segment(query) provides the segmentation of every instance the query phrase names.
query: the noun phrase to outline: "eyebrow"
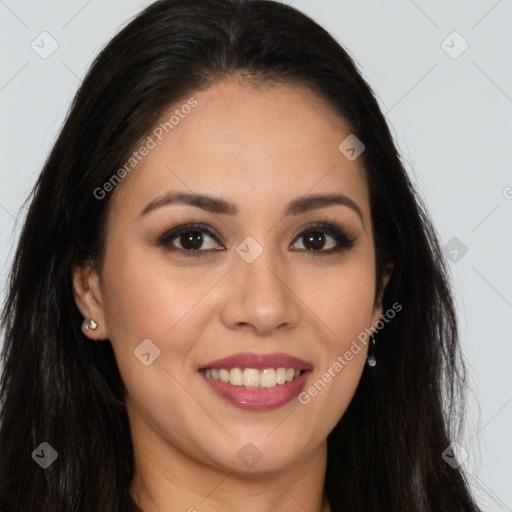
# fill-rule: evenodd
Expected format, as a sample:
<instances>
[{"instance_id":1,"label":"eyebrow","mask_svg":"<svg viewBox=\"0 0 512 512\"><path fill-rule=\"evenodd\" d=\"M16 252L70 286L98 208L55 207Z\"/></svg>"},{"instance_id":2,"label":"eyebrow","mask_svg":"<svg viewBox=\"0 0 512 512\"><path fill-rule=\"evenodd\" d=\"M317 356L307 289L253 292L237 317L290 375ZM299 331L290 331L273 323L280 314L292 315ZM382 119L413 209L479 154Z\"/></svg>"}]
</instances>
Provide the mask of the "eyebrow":
<instances>
[{"instance_id":1,"label":"eyebrow","mask_svg":"<svg viewBox=\"0 0 512 512\"><path fill-rule=\"evenodd\" d=\"M139 216L145 215L152 211L165 206L177 204L193 206L215 214L235 215L240 211L234 203L218 198L202 194L176 192L172 192L158 197L147 204L141 212ZM334 205L341 205L349 207L357 213L363 223L363 216L361 210L355 202L347 196L340 194L319 194L301 197L291 201L287 206L284 215L287 216L303 214L310 211L327 207Z\"/></svg>"}]
</instances>

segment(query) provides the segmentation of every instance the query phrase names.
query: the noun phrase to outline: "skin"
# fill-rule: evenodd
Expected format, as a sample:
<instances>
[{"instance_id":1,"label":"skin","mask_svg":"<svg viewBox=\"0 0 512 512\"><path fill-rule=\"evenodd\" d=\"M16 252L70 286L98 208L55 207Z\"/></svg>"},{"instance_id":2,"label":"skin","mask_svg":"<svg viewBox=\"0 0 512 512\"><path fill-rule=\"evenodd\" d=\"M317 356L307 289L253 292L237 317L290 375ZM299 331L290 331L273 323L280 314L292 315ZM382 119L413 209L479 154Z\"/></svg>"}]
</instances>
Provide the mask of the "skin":
<instances>
[{"instance_id":1,"label":"skin","mask_svg":"<svg viewBox=\"0 0 512 512\"><path fill-rule=\"evenodd\" d=\"M200 377L197 367L218 358L245 351L261 353L284 352L310 362L314 367L305 387L306 391L347 350L360 332L376 323L383 312L379 297L375 297L375 257L368 191L361 157L350 162L337 147L351 133L329 105L309 90L292 86L257 87L232 78L193 95L199 103L139 164L114 191L108 219L105 255L101 273L86 265L73 270L75 300L84 317L97 320L98 329L83 332L92 339L110 339L126 389L126 403L132 431L136 471L129 493L145 512L180 510L194 512L238 510L264 512L278 510L330 511L323 492L327 451L326 439L347 408L355 392L366 361L366 346L305 406L295 399L280 408L261 412L242 410L220 399ZM158 246L157 239L171 228L191 221L204 223L220 235L217 241L204 233L203 252L220 246L227 249L194 258ZM146 204L168 191L203 193L229 200L240 208L236 216L210 213L192 206L169 204L140 217ZM329 234L313 257L300 234L317 221L332 222L355 238L353 247L331 255L320 255L337 243ZM363 218L346 205L333 205L290 217L283 216L286 203L307 194L325 194L344 193L359 206ZM146 367L133 354L137 346L148 337L160 349L160 356ZM264 249L255 262L247 263L234 249L249 235ZM236 453L249 442L256 446L262 458L250 468L241 463ZM179 236L168 244L181 248ZM382 279L385 286L390 278L390 267Z\"/></svg>"}]
</instances>

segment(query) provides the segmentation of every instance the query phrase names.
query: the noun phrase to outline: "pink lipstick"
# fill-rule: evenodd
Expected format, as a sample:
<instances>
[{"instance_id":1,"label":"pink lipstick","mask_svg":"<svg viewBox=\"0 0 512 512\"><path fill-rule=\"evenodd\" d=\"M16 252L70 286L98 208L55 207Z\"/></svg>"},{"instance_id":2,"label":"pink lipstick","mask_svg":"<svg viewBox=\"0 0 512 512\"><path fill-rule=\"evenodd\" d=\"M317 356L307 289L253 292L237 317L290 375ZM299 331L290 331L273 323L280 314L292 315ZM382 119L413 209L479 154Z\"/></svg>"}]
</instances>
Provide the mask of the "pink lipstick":
<instances>
[{"instance_id":1,"label":"pink lipstick","mask_svg":"<svg viewBox=\"0 0 512 512\"><path fill-rule=\"evenodd\" d=\"M307 379L313 368L311 364L299 358L282 353L264 354L259 354L247 352L234 355L213 361L200 366L198 370L205 381L216 394L232 405L243 409L264 411L278 408L290 402L301 392Z\"/></svg>"}]
</instances>

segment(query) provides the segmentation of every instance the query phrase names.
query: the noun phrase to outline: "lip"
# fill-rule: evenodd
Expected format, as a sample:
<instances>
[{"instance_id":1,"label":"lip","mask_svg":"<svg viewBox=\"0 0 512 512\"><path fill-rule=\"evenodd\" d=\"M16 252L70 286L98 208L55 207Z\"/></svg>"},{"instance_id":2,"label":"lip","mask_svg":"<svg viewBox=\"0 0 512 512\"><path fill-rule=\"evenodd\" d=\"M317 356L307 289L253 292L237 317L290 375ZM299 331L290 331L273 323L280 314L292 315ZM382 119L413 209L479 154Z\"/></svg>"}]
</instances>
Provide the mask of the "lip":
<instances>
[{"instance_id":1,"label":"lip","mask_svg":"<svg viewBox=\"0 0 512 512\"><path fill-rule=\"evenodd\" d=\"M270 388L248 388L244 386L237 386L208 377L204 372L200 371L200 375L217 395L230 404L241 409L257 411L263 411L275 409L285 405L298 396L302 390L311 372L307 370L290 382Z\"/></svg>"},{"instance_id":2,"label":"lip","mask_svg":"<svg viewBox=\"0 0 512 512\"><path fill-rule=\"evenodd\" d=\"M277 368L281 367L312 371L313 368L311 364L299 358L283 353L259 354L252 352L239 353L210 362L199 367L199 371L206 368L215 369L250 368L261 370L268 368Z\"/></svg>"},{"instance_id":3,"label":"lip","mask_svg":"<svg viewBox=\"0 0 512 512\"><path fill-rule=\"evenodd\" d=\"M241 409L260 411L276 409L288 403L299 395L313 369L311 364L299 358L283 353L259 354L252 352L245 352L236 354L209 362L198 368L199 374L216 394L230 404ZM272 388L250 388L243 386L237 386L206 376L204 369L217 369L250 368L261 370L268 368L278 368L280 367L297 369L303 371L296 379L276 386Z\"/></svg>"}]
</instances>

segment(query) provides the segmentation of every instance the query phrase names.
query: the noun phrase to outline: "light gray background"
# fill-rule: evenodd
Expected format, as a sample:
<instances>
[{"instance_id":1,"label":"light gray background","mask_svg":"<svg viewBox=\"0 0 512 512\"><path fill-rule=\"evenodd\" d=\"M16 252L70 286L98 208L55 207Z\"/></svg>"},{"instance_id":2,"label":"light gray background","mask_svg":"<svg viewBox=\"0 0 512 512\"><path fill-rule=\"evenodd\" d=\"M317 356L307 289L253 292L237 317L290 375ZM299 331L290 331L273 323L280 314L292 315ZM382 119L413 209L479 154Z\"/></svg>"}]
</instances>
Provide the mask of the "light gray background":
<instances>
[{"instance_id":1,"label":"light gray background","mask_svg":"<svg viewBox=\"0 0 512 512\"><path fill-rule=\"evenodd\" d=\"M469 365L469 414L463 446L469 455L464 464L472 486L484 511L512 511L512 402L512 346L509 326L512 312L512 236L512 1L386 1L287 0L324 26L355 58L379 100L413 180L427 204L444 245L454 237L467 247L467 254L451 253L459 261L451 262L464 351ZM40 171L64 119L71 100L92 59L113 34L149 3L134 0L82 1L47 0L43 3L14 0L0 0L0 120L0 215L1 303L5 297L5 285L20 225L19 209ZM45 60L30 47L34 40L43 51L40 34L46 30L60 46ZM465 52L453 59L463 46L463 40L450 34L456 30L469 45Z\"/></svg>"}]
</instances>

